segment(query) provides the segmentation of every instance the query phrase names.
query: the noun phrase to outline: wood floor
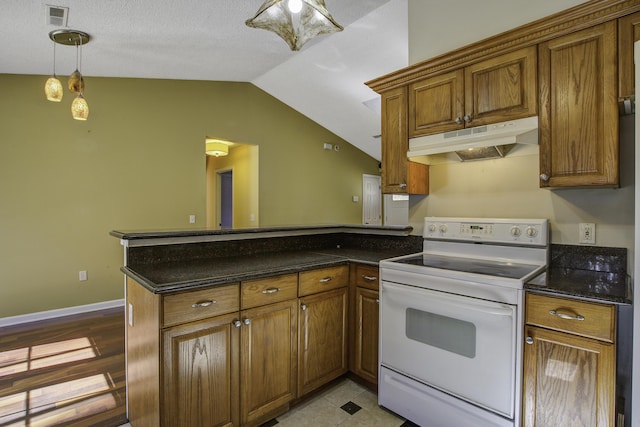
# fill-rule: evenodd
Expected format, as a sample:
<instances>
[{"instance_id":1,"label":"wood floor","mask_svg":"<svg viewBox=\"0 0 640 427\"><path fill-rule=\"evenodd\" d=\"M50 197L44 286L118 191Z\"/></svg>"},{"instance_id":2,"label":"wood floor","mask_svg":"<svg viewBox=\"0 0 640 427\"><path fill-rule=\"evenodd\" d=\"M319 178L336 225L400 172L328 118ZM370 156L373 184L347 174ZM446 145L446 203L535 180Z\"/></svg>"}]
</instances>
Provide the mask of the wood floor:
<instances>
[{"instance_id":1,"label":"wood floor","mask_svg":"<svg viewBox=\"0 0 640 427\"><path fill-rule=\"evenodd\" d=\"M27 426L88 426L113 427L126 423L125 402L124 317L123 308L117 308L51 320L3 328L0 332L0 427Z\"/></svg>"}]
</instances>

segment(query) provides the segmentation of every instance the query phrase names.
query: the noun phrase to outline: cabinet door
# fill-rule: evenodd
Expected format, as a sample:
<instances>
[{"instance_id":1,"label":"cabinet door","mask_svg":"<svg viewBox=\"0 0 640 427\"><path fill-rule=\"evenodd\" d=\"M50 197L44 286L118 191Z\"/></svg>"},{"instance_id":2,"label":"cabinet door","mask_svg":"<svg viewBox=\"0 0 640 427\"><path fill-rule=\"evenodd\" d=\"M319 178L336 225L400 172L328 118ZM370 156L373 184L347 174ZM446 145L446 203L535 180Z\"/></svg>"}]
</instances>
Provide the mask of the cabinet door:
<instances>
[{"instance_id":1,"label":"cabinet door","mask_svg":"<svg viewBox=\"0 0 640 427\"><path fill-rule=\"evenodd\" d=\"M285 405L296 397L297 331L297 299L242 311L241 356L241 416L242 424L267 420L262 417Z\"/></svg>"},{"instance_id":2,"label":"cabinet door","mask_svg":"<svg viewBox=\"0 0 640 427\"><path fill-rule=\"evenodd\" d=\"M408 137L407 130L407 87L402 87L382 93L382 101L381 113L382 121L381 125L382 139L381 145L382 149L382 193L406 193Z\"/></svg>"},{"instance_id":3,"label":"cabinet door","mask_svg":"<svg viewBox=\"0 0 640 427\"><path fill-rule=\"evenodd\" d=\"M355 360L354 373L366 380L377 385L378 373L378 332L379 310L379 292L357 286L355 294L355 302L356 306L355 311L356 327L355 332Z\"/></svg>"},{"instance_id":4,"label":"cabinet door","mask_svg":"<svg viewBox=\"0 0 640 427\"><path fill-rule=\"evenodd\" d=\"M615 186L619 184L617 78L616 22L613 21L546 42L539 45L540 105L540 187L596 186L600 185Z\"/></svg>"},{"instance_id":5,"label":"cabinet door","mask_svg":"<svg viewBox=\"0 0 640 427\"><path fill-rule=\"evenodd\" d=\"M347 287L300 298L299 334L300 338L299 355L299 368L298 391L301 396L341 375L347 371Z\"/></svg>"},{"instance_id":6,"label":"cabinet door","mask_svg":"<svg viewBox=\"0 0 640 427\"><path fill-rule=\"evenodd\" d=\"M525 332L529 344L524 345L524 385L523 414L525 427L572 426L597 427L614 426L615 404L615 348L613 344L527 325Z\"/></svg>"},{"instance_id":7,"label":"cabinet door","mask_svg":"<svg viewBox=\"0 0 640 427\"><path fill-rule=\"evenodd\" d=\"M619 19L618 29L619 67L619 99L627 99L633 97L635 93L634 58L634 42L640 40L640 12L638 12Z\"/></svg>"},{"instance_id":8,"label":"cabinet door","mask_svg":"<svg viewBox=\"0 0 640 427\"><path fill-rule=\"evenodd\" d=\"M164 392L162 405L164 418L162 426L237 426L239 422L239 362L239 329L233 324L238 318L234 314L168 328L163 333L164 363Z\"/></svg>"},{"instance_id":9,"label":"cabinet door","mask_svg":"<svg viewBox=\"0 0 640 427\"><path fill-rule=\"evenodd\" d=\"M537 55L535 46L523 49L473 64L465 68L465 121L467 127L477 126L532 116L537 114Z\"/></svg>"},{"instance_id":10,"label":"cabinet door","mask_svg":"<svg viewBox=\"0 0 640 427\"><path fill-rule=\"evenodd\" d=\"M464 71L461 69L421 80L409 85L409 137L438 133L464 128L463 116L464 112Z\"/></svg>"}]
</instances>

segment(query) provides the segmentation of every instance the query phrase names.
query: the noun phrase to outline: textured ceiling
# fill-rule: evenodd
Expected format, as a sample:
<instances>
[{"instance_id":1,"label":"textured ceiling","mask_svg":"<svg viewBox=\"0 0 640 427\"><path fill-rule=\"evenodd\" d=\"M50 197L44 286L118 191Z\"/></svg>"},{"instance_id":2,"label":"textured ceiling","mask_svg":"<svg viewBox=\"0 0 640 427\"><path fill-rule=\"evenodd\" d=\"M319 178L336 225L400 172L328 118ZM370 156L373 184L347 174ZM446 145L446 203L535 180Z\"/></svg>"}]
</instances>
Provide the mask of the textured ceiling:
<instances>
[{"instance_id":1,"label":"textured ceiling","mask_svg":"<svg viewBox=\"0 0 640 427\"><path fill-rule=\"evenodd\" d=\"M380 157L379 141L371 137L379 132L379 116L361 104L376 95L363 85L365 81L407 65L407 0L326 0L327 7L335 19L346 29L342 32L319 37L309 42L298 52L291 52L286 43L273 33L247 27L244 21L253 16L263 0L107 0L101 1L69 0L29 1L21 0L2 0L0 17L3 39L0 49L0 73L49 75L52 70L52 44L47 33L57 28L47 23L47 4L69 8L67 27L87 32L91 37L91 42L83 47L81 72L86 76L125 77L252 82L376 158ZM56 72L61 75L70 74L75 68L75 47L57 46ZM338 102L342 108L341 114L330 114Z\"/></svg>"}]
</instances>

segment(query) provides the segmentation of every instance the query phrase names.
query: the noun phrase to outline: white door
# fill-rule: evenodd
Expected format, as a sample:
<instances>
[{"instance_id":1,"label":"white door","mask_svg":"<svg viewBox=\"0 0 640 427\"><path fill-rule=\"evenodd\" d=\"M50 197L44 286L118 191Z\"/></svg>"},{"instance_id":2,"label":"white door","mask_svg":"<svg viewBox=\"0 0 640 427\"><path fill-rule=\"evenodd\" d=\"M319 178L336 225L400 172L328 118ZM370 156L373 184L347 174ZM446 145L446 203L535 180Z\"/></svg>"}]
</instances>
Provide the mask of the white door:
<instances>
[{"instance_id":1,"label":"white door","mask_svg":"<svg viewBox=\"0 0 640 427\"><path fill-rule=\"evenodd\" d=\"M381 176L363 174L363 224L370 225L382 225L381 181Z\"/></svg>"}]
</instances>

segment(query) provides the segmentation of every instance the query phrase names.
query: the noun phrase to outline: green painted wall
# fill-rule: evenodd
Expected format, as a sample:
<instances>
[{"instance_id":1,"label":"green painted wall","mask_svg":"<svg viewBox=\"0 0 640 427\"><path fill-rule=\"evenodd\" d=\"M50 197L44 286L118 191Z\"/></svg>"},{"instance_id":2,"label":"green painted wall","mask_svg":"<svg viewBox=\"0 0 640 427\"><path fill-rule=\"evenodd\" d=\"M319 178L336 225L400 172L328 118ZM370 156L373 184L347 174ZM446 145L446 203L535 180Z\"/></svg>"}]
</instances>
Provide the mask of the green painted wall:
<instances>
[{"instance_id":1,"label":"green painted wall","mask_svg":"<svg viewBox=\"0 0 640 427\"><path fill-rule=\"evenodd\" d=\"M123 298L123 277L119 269L123 263L123 249L116 238L107 235L112 230L187 228L189 214L196 214L199 228L205 224L205 169L204 136L209 135L260 145L260 226L310 223L361 223L361 204L351 202L351 195L361 195L361 174L377 174L377 161L249 83L97 78L87 77L85 95L90 107L90 116L87 122L74 121L70 115L71 94L67 93L61 103L47 102L43 94L44 76L0 75L0 287L0 318ZM338 153L322 150L323 142L339 143L343 149ZM89 280L83 283L78 280L79 270L87 270Z\"/></svg>"}]
</instances>

